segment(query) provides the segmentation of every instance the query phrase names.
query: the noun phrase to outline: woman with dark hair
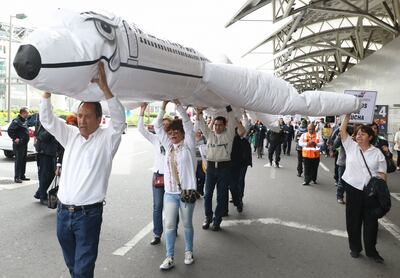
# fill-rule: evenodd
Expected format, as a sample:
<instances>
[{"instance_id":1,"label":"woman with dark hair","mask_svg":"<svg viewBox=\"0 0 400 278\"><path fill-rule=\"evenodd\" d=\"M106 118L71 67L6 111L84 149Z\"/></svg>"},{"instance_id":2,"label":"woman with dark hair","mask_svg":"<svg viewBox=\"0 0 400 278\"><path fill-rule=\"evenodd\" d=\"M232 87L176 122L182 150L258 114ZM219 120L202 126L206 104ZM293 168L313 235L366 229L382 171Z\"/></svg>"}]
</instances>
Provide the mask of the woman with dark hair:
<instances>
[{"instance_id":1,"label":"woman with dark hair","mask_svg":"<svg viewBox=\"0 0 400 278\"><path fill-rule=\"evenodd\" d=\"M346 168L343 174L342 179L346 189L346 222L350 251L350 255L354 258L358 258L362 250L361 237L361 229L363 229L363 237L365 252L367 256L373 259L378 263L383 263L384 259L381 257L376 249L378 226L378 219L373 213L374 208L368 207L363 191L370 179L368 167L371 172L372 176L379 176L386 181L386 163L385 158L381 151L372 145L375 139L375 134L371 127L366 125L361 125L356 129L354 142L346 130L351 115L346 115L340 129L340 135L343 146L346 152Z\"/></svg>"},{"instance_id":2,"label":"woman with dark hair","mask_svg":"<svg viewBox=\"0 0 400 278\"><path fill-rule=\"evenodd\" d=\"M184 263L188 265L192 264L194 260L193 255L193 238L194 232L192 220L195 203L183 202L180 197L182 190L190 190L195 191L197 186L196 182L195 169L196 165L195 150L196 146L192 123L184 108L180 104L176 99L177 110L183 119L174 119L171 123L167 133L162 126L162 121L168 101L164 101L155 124L155 129L160 141L166 150L166 157L164 165L164 187L165 191L164 196L165 233L166 243L166 258L160 266L160 269L165 270L171 269L174 265L174 248L176 237L176 223L179 211L180 211L182 221L184 226L185 242L185 250Z\"/></svg>"}]
</instances>

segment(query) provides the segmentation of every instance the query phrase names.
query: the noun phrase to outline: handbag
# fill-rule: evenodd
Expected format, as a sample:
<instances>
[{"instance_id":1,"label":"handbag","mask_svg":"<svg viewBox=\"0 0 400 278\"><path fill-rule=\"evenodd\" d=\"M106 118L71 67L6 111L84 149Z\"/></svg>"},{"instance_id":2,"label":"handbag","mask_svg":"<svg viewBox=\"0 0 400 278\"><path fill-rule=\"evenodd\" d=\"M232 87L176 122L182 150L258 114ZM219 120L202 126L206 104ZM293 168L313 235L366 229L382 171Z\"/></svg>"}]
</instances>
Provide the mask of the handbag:
<instances>
[{"instance_id":1,"label":"handbag","mask_svg":"<svg viewBox=\"0 0 400 278\"><path fill-rule=\"evenodd\" d=\"M372 174L368 166L364 156L360 148L361 154L368 171L371 177L367 185L363 190L366 201L366 207L370 208L373 214L378 218L382 218L386 213L390 211L391 205L391 199L390 192L387 185L386 181L379 177L372 176Z\"/></svg>"},{"instance_id":2,"label":"handbag","mask_svg":"<svg viewBox=\"0 0 400 278\"><path fill-rule=\"evenodd\" d=\"M174 153L176 151L172 150L171 153L171 162L172 173L174 178L178 184L179 190L181 191L180 194L180 200L184 203L195 203L198 198L200 198L200 195L196 190L192 189L182 189L181 186L179 177Z\"/></svg>"},{"instance_id":3,"label":"handbag","mask_svg":"<svg viewBox=\"0 0 400 278\"><path fill-rule=\"evenodd\" d=\"M53 209L57 208L58 203L58 199L57 195L59 187L58 180L58 176L56 175L54 179L51 187L48 192L48 208Z\"/></svg>"},{"instance_id":4,"label":"handbag","mask_svg":"<svg viewBox=\"0 0 400 278\"><path fill-rule=\"evenodd\" d=\"M153 187L158 187L156 188L163 187L164 187L164 175L157 172L153 177Z\"/></svg>"},{"instance_id":5,"label":"handbag","mask_svg":"<svg viewBox=\"0 0 400 278\"><path fill-rule=\"evenodd\" d=\"M385 158L387 165L387 173L391 173L396 171L396 165L392 158L392 154L391 154L387 156L385 154Z\"/></svg>"}]
</instances>

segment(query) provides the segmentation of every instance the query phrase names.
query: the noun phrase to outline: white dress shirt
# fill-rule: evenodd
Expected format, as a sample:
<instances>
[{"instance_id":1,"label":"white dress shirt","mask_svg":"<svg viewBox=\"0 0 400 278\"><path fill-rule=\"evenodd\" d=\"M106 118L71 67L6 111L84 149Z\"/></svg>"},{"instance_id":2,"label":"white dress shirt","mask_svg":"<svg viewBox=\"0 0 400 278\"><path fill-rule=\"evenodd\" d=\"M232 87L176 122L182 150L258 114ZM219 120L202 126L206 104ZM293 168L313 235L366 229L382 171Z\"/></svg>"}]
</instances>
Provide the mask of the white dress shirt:
<instances>
[{"instance_id":1,"label":"white dress shirt","mask_svg":"<svg viewBox=\"0 0 400 278\"><path fill-rule=\"evenodd\" d=\"M357 142L356 142L348 135L342 143L346 153L346 168L342 178L345 182L357 189L362 190L368 183L371 177L365 164L362 156L360 152L360 148ZM378 176L378 173L386 173L386 161L384 156L380 150L372 145L371 145L369 149L363 152L364 157L371 172L372 176Z\"/></svg>"},{"instance_id":2,"label":"white dress shirt","mask_svg":"<svg viewBox=\"0 0 400 278\"><path fill-rule=\"evenodd\" d=\"M144 120L143 116L139 116L138 123L138 130L147 140L153 144L155 152L155 158L153 168L153 172L158 172L159 174L163 174L164 172L165 150L162 154L161 149L162 145L157 135L152 133L144 128ZM163 146L164 150L166 149Z\"/></svg>"},{"instance_id":3,"label":"white dress shirt","mask_svg":"<svg viewBox=\"0 0 400 278\"><path fill-rule=\"evenodd\" d=\"M166 193L176 194L180 194L180 191L176 181L174 179L174 175L171 168L171 152L174 148L175 154L175 158L177 166L178 175L182 189L196 189L197 187L195 172L197 163L195 155L195 139L193 129L193 125L182 106L178 105L177 110L182 117L183 126L185 133L184 139L178 145L173 145L163 128L162 121L165 111L161 110L154 126L159 139L166 150L166 159L164 163L164 186Z\"/></svg>"},{"instance_id":4,"label":"white dress shirt","mask_svg":"<svg viewBox=\"0 0 400 278\"><path fill-rule=\"evenodd\" d=\"M106 128L99 128L86 139L81 135L78 128L74 126L68 125L60 119L54 116L52 112L51 100L43 98L40 104L40 117L43 127L51 133L65 149L62 166L63 166L59 186L58 197L61 203L68 205L87 205L101 202L105 200L109 177L111 172L113 158L119 146L121 139L121 135L124 129L125 123L125 113L124 108L117 98L115 97L107 100L111 116L111 124Z\"/></svg>"}]
</instances>

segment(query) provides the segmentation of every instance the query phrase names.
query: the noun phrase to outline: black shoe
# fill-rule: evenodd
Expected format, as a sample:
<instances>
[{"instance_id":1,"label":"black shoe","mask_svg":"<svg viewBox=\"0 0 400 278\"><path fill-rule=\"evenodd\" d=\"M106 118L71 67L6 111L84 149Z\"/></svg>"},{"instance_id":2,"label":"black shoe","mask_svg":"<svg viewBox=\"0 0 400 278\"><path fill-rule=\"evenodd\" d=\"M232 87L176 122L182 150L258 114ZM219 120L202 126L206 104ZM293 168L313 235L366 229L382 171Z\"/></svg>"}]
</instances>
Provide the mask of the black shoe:
<instances>
[{"instance_id":1,"label":"black shoe","mask_svg":"<svg viewBox=\"0 0 400 278\"><path fill-rule=\"evenodd\" d=\"M243 203L240 203L237 207L237 210L240 214L243 210Z\"/></svg>"},{"instance_id":2,"label":"black shoe","mask_svg":"<svg viewBox=\"0 0 400 278\"><path fill-rule=\"evenodd\" d=\"M156 245L160 244L160 237L155 237L151 240L150 244L152 245Z\"/></svg>"},{"instance_id":3,"label":"black shoe","mask_svg":"<svg viewBox=\"0 0 400 278\"><path fill-rule=\"evenodd\" d=\"M22 183L22 180L18 178L17 178L13 180L15 181L13 182L18 183Z\"/></svg>"},{"instance_id":4,"label":"black shoe","mask_svg":"<svg viewBox=\"0 0 400 278\"><path fill-rule=\"evenodd\" d=\"M367 256L372 259L377 263L381 263L381 265L384 261L384 259L378 254L371 256Z\"/></svg>"},{"instance_id":5,"label":"black shoe","mask_svg":"<svg viewBox=\"0 0 400 278\"><path fill-rule=\"evenodd\" d=\"M40 199L40 194L37 192L36 192L33 197L36 199Z\"/></svg>"},{"instance_id":6,"label":"black shoe","mask_svg":"<svg viewBox=\"0 0 400 278\"><path fill-rule=\"evenodd\" d=\"M302 185L304 186L309 185L309 182L303 182Z\"/></svg>"},{"instance_id":7,"label":"black shoe","mask_svg":"<svg viewBox=\"0 0 400 278\"><path fill-rule=\"evenodd\" d=\"M22 177L21 180L24 181L30 181L30 178L24 177Z\"/></svg>"},{"instance_id":8,"label":"black shoe","mask_svg":"<svg viewBox=\"0 0 400 278\"><path fill-rule=\"evenodd\" d=\"M211 227L212 231L220 231L221 229L220 224L213 224Z\"/></svg>"},{"instance_id":9,"label":"black shoe","mask_svg":"<svg viewBox=\"0 0 400 278\"><path fill-rule=\"evenodd\" d=\"M278 168L280 168L279 163L275 163L275 167Z\"/></svg>"},{"instance_id":10,"label":"black shoe","mask_svg":"<svg viewBox=\"0 0 400 278\"><path fill-rule=\"evenodd\" d=\"M317 181L316 182L314 179L313 184L318 184Z\"/></svg>"},{"instance_id":11,"label":"black shoe","mask_svg":"<svg viewBox=\"0 0 400 278\"><path fill-rule=\"evenodd\" d=\"M212 221L213 220L207 219L205 219L203 223L202 228L205 230L209 229L210 225Z\"/></svg>"},{"instance_id":12,"label":"black shoe","mask_svg":"<svg viewBox=\"0 0 400 278\"><path fill-rule=\"evenodd\" d=\"M355 258L359 258L360 254L360 253L355 251L351 251L350 253L351 257Z\"/></svg>"},{"instance_id":13,"label":"black shoe","mask_svg":"<svg viewBox=\"0 0 400 278\"><path fill-rule=\"evenodd\" d=\"M229 203L233 203L233 199L231 199L230 198Z\"/></svg>"},{"instance_id":14,"label":"black shoe","mask_svg":"<svg viewBox=\"0 0 400 278\"><path fill-rule=\"evenodd\" d=\"M303 174L299 173L297 175L298 177L302 177L300 176Z\"/></svg>"},{"instance_id":15,"label":"black shoe","mask_svg":"<svg viewBox=\"0 0 400 278\"><path fill-rule=\"evenodd\" d=\"M41 199L40 202L41 205L48 206L48 200L46 199Z\"/></svg>"}]
</instances>

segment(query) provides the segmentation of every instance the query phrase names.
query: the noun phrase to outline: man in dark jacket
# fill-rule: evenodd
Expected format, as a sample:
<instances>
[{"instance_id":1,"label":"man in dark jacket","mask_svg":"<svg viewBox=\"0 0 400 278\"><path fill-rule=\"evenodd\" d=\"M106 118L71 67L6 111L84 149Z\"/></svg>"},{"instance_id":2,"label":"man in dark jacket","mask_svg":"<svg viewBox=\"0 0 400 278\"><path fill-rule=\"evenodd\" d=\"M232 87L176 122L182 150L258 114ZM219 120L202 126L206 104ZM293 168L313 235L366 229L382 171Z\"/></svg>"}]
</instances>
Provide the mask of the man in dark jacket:
<instances>
[{"instance_id":1,"label":"man in dark jacket","mask_svg":"<svg viewBox=\"0 0 400 278\"><path fill-rule=\"evenodd\" d=\"M29 131L27 123L27 119L29 115L29 110L25 107L21 108L18 116L13 120L8 128L8 134L13 142L13 151L15 155L15 170L14 179L15 183L22 183L23 180L31 180L25 176L26 167L27 149L27 145L29 141Z\"/></svg>"},{"instance_id":2,"label":"man in dark jacket","mask_svg":"<svg viewBox=\"0 0 400 278\"><path fill-rule=\"evenodd\" d=\"M35 133L36 139L35 146L37 153L37 160L39 183L39 187L37 191L34 196L36 199L40 199L40 203L47 206L47 191L54 178L55 174L56 167L57 155L58 151L61 147L55 137L48 132L41 124L39 119L37 119L35 127Z\"/></svg>"},{"instance_id":3,"label":"man in dark jacket","mask_svg":"<svg viewBox=\"0 0 400 278\"><path fill-rule=\"evenodd\" d=\"M268 151L268 157L270 164L271 167L272 165L274 152L275 154L275 164L276 168L279 168L280 157L281 151L281 147L283 140L284 133L283 128L283 119L279 119L279 131L277 132L271 130L269 142L270 143Z\"/></svg>"}]
</instances>

